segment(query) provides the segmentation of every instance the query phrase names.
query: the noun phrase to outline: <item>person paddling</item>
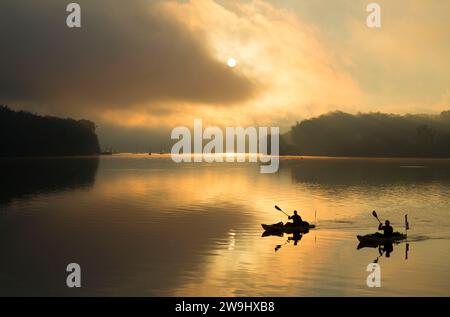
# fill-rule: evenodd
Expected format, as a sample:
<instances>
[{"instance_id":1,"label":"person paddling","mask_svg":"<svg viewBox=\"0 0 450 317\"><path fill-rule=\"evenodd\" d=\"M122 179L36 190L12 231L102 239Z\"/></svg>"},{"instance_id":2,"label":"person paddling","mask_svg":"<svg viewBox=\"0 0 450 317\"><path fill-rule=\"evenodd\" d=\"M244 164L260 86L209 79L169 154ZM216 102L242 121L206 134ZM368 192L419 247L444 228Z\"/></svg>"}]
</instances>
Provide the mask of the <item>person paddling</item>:
<instances>
[{"instance_id":1,"label":"person paddling","mask_svg":"<svg viewBox=\"0 0 450 317\"><path fill-rule=\"evenodd\" d=\"M288 216L288 219L292 219L293 221L294 222L290 225L297 226L301 226L303 223L302 219L296 210L294 210L294 215L292 216Z\"/></svg>"},{"instance_id":2,"label":"person paddling","mask_svg":"<svg viewBox=\"0 0 450 317\"><path fill-rule=\"evenodd\" d=\"M383 236L387 238L392 237L393 233L393 228L390 224L390 221L388 220L386 220L384 226L381 222L380 225L379 223L378 230L383 230Z\"/></svg>"}]
</instances>

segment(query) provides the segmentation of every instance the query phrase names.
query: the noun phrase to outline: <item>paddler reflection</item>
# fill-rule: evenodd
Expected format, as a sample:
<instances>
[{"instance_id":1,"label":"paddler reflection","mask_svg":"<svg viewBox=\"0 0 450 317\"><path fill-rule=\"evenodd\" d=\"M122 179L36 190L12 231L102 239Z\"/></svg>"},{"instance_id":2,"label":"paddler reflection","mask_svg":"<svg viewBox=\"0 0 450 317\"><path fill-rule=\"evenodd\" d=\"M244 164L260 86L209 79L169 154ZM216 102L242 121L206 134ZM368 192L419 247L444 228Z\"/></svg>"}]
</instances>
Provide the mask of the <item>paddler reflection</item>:
<instances>
[{"instance_id":1,"label":"paddler reflection","mask_svg":"<svg viewBox=\"0 0 450 317\"><path fill-rule=\"evenodd\" d=\"M374 263L377 263L380 257L384 256L383 255L387 258L389 258L391 254L394 250L393 245L392 243L386 243L382 245L379 245L378 247L379 255L374 261Z\"/></svg>"},{"instance_id":2,"label":"paddler reflection","mask_svg":"<svg viewBox=\"0 0 450 317\"><path fill-rule=\"evenodd\" d=\"M288 237L288 241L294 241L294 246L297 246L298 242L301 240L302 236L302 234L298 232L294 232L292 237Z\"/></svg>"},{"instance_id":3,"label":"paddler reflection","mask_svg":"<svg viewBox=\"0 0 450 317\"><path fill-rule=\"evenodd\" d=\"M284 246L292 241L294 246L297 246L300 240L302 239L303 235L307 233L307 232L302 233L298 232L292 232L294 233L288 235L288 239L283 243L285 244L280 244L276 245L275 250L276 251L278 251ZM278 233L267 231L265 231L262 235L262 237L273 236L284 237L285 234L283 233Z\"/></svg>"}]
</instances>

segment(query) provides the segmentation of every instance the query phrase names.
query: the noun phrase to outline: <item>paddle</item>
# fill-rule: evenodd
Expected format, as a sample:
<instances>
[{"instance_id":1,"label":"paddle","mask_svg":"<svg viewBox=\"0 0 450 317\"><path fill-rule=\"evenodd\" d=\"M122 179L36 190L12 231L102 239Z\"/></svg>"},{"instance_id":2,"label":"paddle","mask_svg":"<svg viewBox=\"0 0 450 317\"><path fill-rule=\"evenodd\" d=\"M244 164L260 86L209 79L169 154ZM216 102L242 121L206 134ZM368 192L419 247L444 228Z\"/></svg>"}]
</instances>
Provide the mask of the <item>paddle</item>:
<instances>
[{"instance_id":1,"label":"paddle","mask_svg":"<svg viewBox=\"0 0 450 317\"><path fill-rule=\"evenodd\" d=\"M382 223L379 219L377 214L375 210L372 212L372 215L377 219L380 224L382 224Z\"/></svg>"},{"instance_id":2,"label":"paddle","mask_svg":"<svg viewBox=\"0 0 450 317\"><path fill-rule=\"evenodd\" d=\"M280 249L288 243L289 243L289 240L288 240L282 245L277 245L275 248L275 252L279 251Z\"/></svg>"},{"instance_id":3,"label":"paddle","mask_svg":"<svg viewBox=\"0 0 450 317\"><path fill-rule=\"evenodd\" d=\"M382 257L385 252L385 250L381 251L379 247L378 252L379 250L379 256L372 262L374 263L378 263L379 259Z\"/></svg>"},{"instance_id":4,"label":"paddle","mask_svg":"<svg viewBox=\"0 0 450 317\"><path fill-rule=\"evenodd\" d=\"M275 209L277 209L277 210L282 212L283 213L287 216L289 217L289 215L284 212L281 208L276 205L275 204Z\"/></svg>"}]
</instances>

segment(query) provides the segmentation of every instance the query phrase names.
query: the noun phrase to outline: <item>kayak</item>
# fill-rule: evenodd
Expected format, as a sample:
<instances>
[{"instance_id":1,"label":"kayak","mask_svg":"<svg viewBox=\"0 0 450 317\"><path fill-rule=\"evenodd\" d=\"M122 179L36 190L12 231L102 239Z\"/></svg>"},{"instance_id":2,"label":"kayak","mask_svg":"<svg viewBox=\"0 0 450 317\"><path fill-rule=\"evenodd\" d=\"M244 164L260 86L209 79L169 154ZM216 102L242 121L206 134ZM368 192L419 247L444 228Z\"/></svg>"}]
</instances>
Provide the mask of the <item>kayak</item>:
<instances>
[{"instance_id":1,"label":"kayak","mask_svg":"<svg viewBox=\"0 0 450 317\"><path fill-rule=\"evenodd\" d=\"M402 240L404 240L408 237L406 235L395 231L391 237L384 237L382 234L378 233L371 234L365 235L364 236L358 235L357 238L361 243L380 245L389 243L398 242Z\"/></svg>"},{"instance_id":2,"label":"kayak","mask_svg":"<svg viewBox=\"0 0 450 317\"><path fill-rule=\"evenodd\" d=\"M281 232L286 233L301 232L305 232L309 231L309 229L315 228L315 225L305 222L301 225L300 226L286 225L281 222L279 223L269 225L265 224L262 224L263 229L269 232Z\"/></svg>"}]
</instances>

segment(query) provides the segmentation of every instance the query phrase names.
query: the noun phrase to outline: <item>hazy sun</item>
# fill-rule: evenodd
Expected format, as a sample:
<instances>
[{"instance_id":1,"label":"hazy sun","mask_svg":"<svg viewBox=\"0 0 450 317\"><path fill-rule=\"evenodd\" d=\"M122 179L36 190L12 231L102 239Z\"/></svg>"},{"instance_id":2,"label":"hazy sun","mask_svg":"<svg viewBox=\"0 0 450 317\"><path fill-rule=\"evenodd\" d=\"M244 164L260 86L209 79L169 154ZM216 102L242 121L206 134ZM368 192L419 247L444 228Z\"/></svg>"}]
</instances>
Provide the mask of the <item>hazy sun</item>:
<instances>
[{"instance_id":1,"label":"hazy sun","mask_svg":"<svg viewBox=\"0 0 450 317\"><path fill-rule=\"evenodd\" d=\"M233 68L237 65L237 61L233 58L229 58L227 61L227 65L231 68Z\"/></svg>"}]
</instances>

